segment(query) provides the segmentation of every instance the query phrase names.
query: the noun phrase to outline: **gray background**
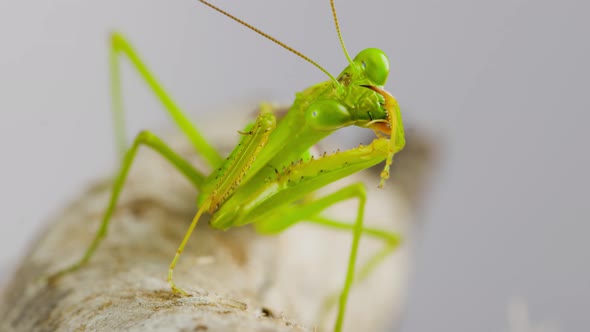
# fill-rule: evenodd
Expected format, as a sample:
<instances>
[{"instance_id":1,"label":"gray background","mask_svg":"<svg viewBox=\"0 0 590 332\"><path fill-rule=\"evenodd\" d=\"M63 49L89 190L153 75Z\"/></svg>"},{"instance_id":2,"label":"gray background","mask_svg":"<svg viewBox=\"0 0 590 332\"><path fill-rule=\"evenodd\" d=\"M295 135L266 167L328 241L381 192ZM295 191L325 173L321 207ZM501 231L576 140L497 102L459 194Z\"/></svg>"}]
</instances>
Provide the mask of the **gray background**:
<instances>
[{"instance_id":1,"label":"gray background","mask_svg":"<svg viewBox=\"0 0 590 332\"><path fill-rule=\"evenodd\" d=\"M588 155L590 102L587 96L590 85L588 1L462 0L430 1L337 1L345 40L352 54L365 47L378 46L389 54L393 71L387 86L404 106L406 119L439 137L440 163L421 226L407 315L402 331L507 331L506 310L513 297L527 302L533 322L551 321L563 331L586 331L590 304L590 257L588 240L590 209L587 202L590 162ZM114 161L107 75L107 32L116 27L130 38L181 105L191 109L268 99L290 101L294 92L325 78L322 73L294 56L192 0L0 1L0 208L0 260L7 269L22 252L32 235L91 179L111 172ZM302 51L336 74L345 64L333 28L327 0L269 1L220 1L216 3ZM165 115L137 77L125 69L125 93L132 134L140 128L155 128L170 125Z\"/></svg>"}]
</instances>

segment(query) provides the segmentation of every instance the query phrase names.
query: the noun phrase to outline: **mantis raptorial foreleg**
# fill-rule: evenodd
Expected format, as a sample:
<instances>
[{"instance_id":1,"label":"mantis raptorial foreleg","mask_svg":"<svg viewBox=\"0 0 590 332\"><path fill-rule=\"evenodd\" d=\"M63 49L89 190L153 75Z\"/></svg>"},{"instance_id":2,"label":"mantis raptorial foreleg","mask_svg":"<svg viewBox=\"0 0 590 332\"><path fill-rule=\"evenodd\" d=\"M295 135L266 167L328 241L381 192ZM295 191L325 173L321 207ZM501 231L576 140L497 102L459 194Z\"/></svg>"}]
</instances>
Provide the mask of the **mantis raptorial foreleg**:
<instances>
[{"instance_id":1,"label":"mantis raptorial foreleg","mask_svg":"<svg viewBox=\"0 0 590 332\"><path fill-rule=\"evenodd\" d=\"M136 137L133 144L124 156L120 170L116 178L113 186L109 203L102 220L100 227L91 243L85 253L79 261L69 267L58 272L52 277L54 278L79 268L88 262L107 233L111 218L129 171L137 153L138 149L141 145L145 145L153 149L164 157L188 179L196 188L200 188L204 180L205 176L195 169L191 164L176 153L160 139L155 135L148 131L142 131Z\"/></svg>"},{"instance_id":2,"label":"mantis raptorial foreleg","mask_svg":"<svg viewBox=\"0 0 590 332\"><path fill-rule=\"evenodd\" d=\"M152 90L174 121L188 138L198 152L211 166L216 167L222 163L222 158L212 145L208 143L205 139L180 108L168 94L140 58L131 45L123 36L118 33L112 33L111 38L110 65L111 74L112 104L117 148L121 158L123 157L127 149L124 114L123 113L123 104L119 66L119 54L124 54Z\"/></svg>"}]
</instances>

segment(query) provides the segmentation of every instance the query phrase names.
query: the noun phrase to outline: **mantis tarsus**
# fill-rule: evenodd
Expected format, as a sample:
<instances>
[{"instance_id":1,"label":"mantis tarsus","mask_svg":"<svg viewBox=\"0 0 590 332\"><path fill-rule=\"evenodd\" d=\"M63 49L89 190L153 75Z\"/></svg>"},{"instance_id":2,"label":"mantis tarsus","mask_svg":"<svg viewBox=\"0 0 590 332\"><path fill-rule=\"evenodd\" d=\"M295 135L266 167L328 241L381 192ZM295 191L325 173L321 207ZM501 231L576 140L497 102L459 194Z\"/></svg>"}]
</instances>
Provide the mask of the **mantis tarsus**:
<instances>
[{"instance_id":1,"label":"mantis tarsus","mask_svg":"<svg viewBox=\"0 0 590 332\"><path fill-rule=\"evenodd\" d=\"M170 265L167 280L174 292L186 295L173 281L174 268L202 214L211 214L210 226L221 229L251 224L262 234L278 233L303 220L327 227L352 231L353 238L345 280L338 299L338 311L334 331L341 331L349 292L354 281L362 280L400 243L398 234L362 226L367 192L361 182L347 186L323 197L317 198L313 195L315 191L335 181L384 161L385 166L381 174L380 188L388 177L393 156L405 146L404 132L398 105L395 99L383 89L389 72L389 61L381 50L373 48L363 50L353 60L348 54L341 35L333 0L330 0L336 28L348 65L337 78L333 76L315 62L288 46L248 24L205 1L199 1L242 24L301 57L327 74L330 79L300 92L287 113L278 119L271 105L263 104L256 120L241 132L241 141L225 160L221 156L193 125L150 72L128 41L118 33L111 34L111 55L112 99L118 147L122 157L122 165L113 185L111 197L99 230L82 258L75 264L57 273L54 277L76 270L88 262L107 232L108 226L129 170L139 147L145 144L159 153L180 171L199 191L197 202L198 210ZM120 86L119 55L125 55L153 91L174 121L189 139L197 151L215 171L208 176L196 169L151 132L142 130L136 137L130 149L126 146L124 136L122 99ZM353 125L373 130L377 136L369 145L315 158L308 152L316 143L336 130ZM323 210L341 201L357 198L359 203L354 224L330 220L320 215ZM384 241L385 247L356 272L355 265L360 238L363 233Z\"/></svg>"}]
</instances>

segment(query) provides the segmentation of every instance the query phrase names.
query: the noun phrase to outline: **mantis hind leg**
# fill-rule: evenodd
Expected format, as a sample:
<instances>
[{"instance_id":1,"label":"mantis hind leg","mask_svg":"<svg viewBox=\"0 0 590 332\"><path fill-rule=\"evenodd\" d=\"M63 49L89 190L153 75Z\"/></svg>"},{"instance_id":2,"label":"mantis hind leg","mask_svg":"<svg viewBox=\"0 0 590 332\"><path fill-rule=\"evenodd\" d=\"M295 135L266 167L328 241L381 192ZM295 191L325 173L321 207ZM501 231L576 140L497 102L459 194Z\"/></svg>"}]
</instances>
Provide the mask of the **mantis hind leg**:
<instances>
[{"instance_id":1,"label":"mantis hind leg","mask_svg":"<svg viewBox=\"0 0 590 332\"><path fill-rule=\"evenodd\" d=\"M338 308L334 331L341 331L345 315L346 306L350 290L354 282L363 281L400 243L399 235L382 230L364 227L363 223L366 200L366 189L362 183L356 183L343 188L335 192L316 200L290 206L285 211L281 211L279 222L275 219L267 221L262 221L255 223L256 228L260 233L267 234L277 233L300 221L306 221L336 229L352 231L353 236L345 280L342 288L337 297L330 296L326 300L322 314L337 304ZM319 216L322 211L333 205L346 200L357 198L359 202L355 222L351 224L335 221ZM384 248L369 259L357 274L355 269L360 238L364 234L382 240L385 244Z\"/></svg>"},{"instance_id":2,"label":"mantis hind leg","mask_svg":"<svg viewBox=\"0 0 590 332\"><path fill-rule=\"evenodd\" d=\"M168 94L140 58L129 42L123 36L118 33L112 33L111 38L110 62L112 105L117 149L121 158L123 158L127 148L125 128L125 122L123 114L123 100L121 91L121 87L119 59L119 54L125 55L159 100L177 125L189 139L197 151L212 167L216 167L221 164L222 158L218 152L205 139L180 108Z\"/></svg>"},{"instance_id":3,"label":"mantis hind leg","mask_svg":"<svg viewBox=\"0 0 590 332\"><path fill-rule=\"evenodd\" d=\"M55 279L60 276L76 270L86 264L93 255L107 233L111 218L131 166L136 156L137 150L141 145L145 145L153 149L164 157L184 175L195 187L200 188L204 181L205 177L188 162L178 155L174 151L155 135L148 131L142 131L136 137L133 144L124 156L120 170L115 180L112 190L108 206L103 217L100 227L93 240L80 260L74 264L54 274L50 279Z\"/></svg>"}]
</instances>

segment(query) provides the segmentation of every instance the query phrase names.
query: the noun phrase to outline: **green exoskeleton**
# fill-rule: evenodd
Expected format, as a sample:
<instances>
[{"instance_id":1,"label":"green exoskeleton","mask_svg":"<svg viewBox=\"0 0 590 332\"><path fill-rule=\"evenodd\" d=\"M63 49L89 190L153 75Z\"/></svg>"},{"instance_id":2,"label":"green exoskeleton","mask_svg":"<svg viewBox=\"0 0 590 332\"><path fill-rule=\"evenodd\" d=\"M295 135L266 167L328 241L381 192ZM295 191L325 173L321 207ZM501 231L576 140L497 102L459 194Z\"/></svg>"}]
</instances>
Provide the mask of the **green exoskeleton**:
<instances>
[{"instance_id":1,"label":"green exoskeleton","mask_svg":"<svg viewBox=\"0 0 590 332\"><path fill-rule=\"evenodd\" d=\"M338 77L334 77L313 61L261 31L204 1L199 1L233 19L307 60L329 76L329 80L312 86L299 93L287 113L278 119L269 105L263 105L257 119L243 131L241 141L225 160L221 156L188 119L147 68L129 43L118 33L112 35L111 64L113 109L118 142L123 162L113 185L110 201L96 236L81 259L74 265L58 272L56 277L77 269L87 263L106 234L115 207L131 165L140 146L147 146L158 152L178 169L199 191L197 200L198 210L169 267L167 279L174 293L187 294L173 282L173 271L200 217L205 213L211 214L210 226L221 229L251 224L263 235L280 232L298 222L305 221L337 229L349 230L352 234L352 243L344 284L338 298L338 312L334 330L341 331L349 291L352 285L367 276L400 242L398 234L362 226L366 196L365 189L362 183L353 184L320 198L313 195L316 190L347 176L385 161L380 187L388 177L393 156L405 146L404 132L398 105L395 99L383 89L389 73L389 62L383 51L374 48L364 49L352 60L344 46L337 19L333 0L330 1L339 38L349 64ZM195 149L216 171L206 176L171 149L159 138L147 130L139 133L129 149L124 142L122 99L120 88L119 55L126 56L153 91L175 122L192 143ZM315 158L308 152L312 146L338 129L352 125L374 130L377 137L369 145ZM322 217L321 212L334 204L350 199L358 199L358 208L354 223L341 222ZM382 240L385 246L357 272L355 265L359 241L362 234Z\"/></svg>"}]
</instances>

